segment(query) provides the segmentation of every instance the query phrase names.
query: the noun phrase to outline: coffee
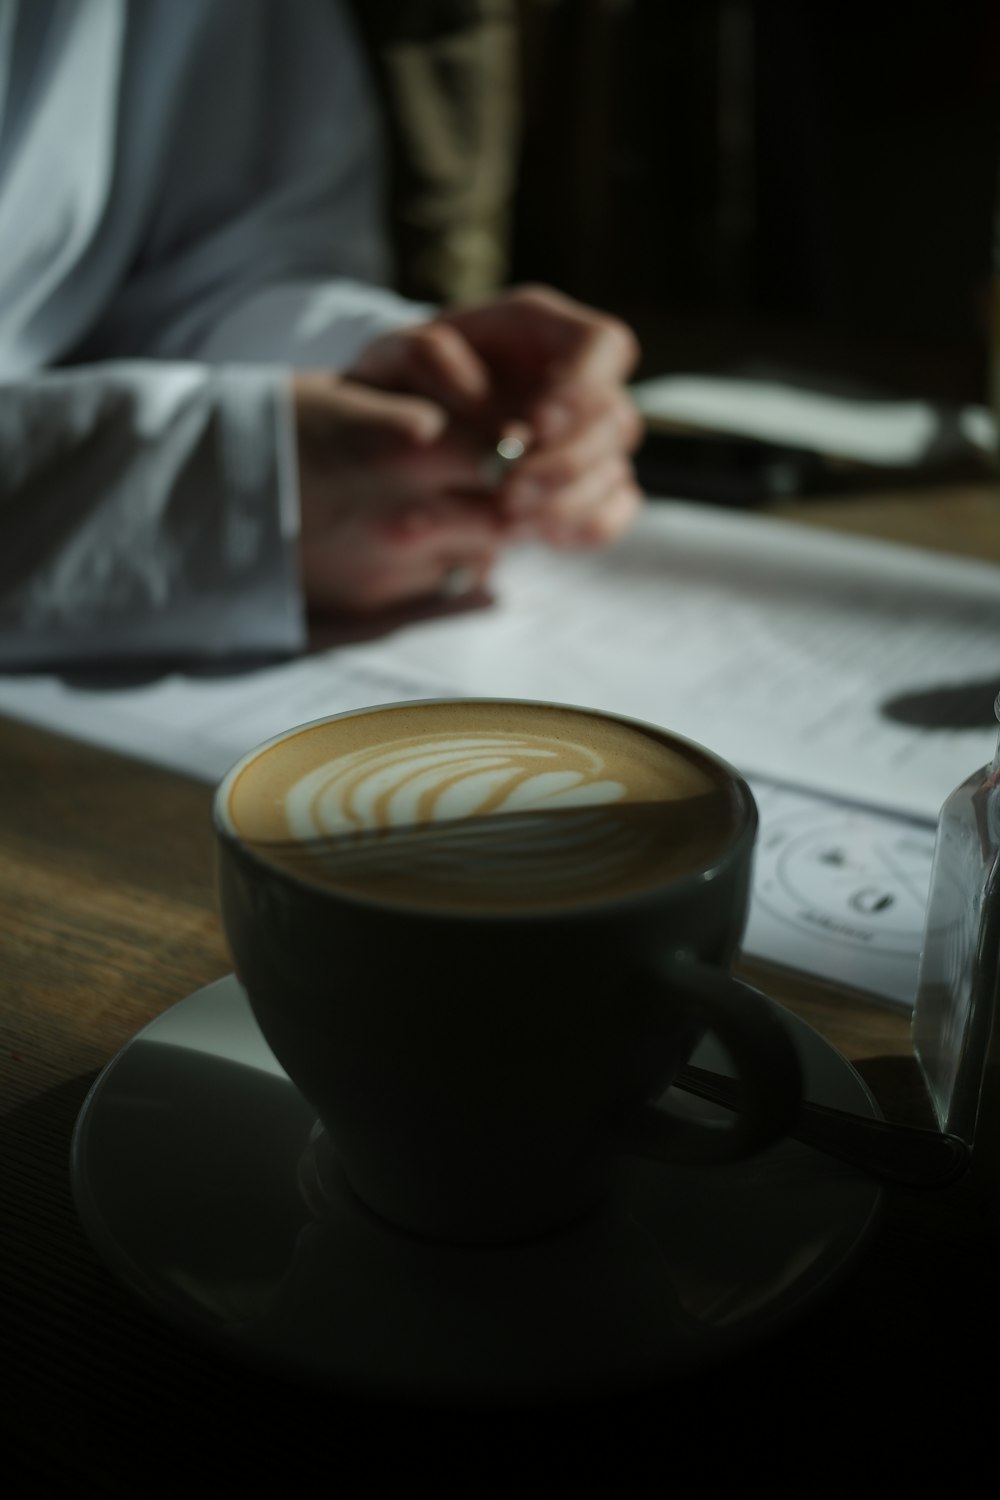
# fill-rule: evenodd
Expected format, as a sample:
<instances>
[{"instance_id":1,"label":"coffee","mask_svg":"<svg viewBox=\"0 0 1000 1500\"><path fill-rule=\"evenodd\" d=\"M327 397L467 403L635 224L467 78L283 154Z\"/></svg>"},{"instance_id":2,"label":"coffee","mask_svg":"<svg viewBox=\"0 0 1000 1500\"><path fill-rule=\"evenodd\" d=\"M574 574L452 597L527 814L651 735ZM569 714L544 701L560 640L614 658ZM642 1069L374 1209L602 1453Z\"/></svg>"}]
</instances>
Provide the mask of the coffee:
<instances>
[{"instance_id":1,"label":"coffee","mask_svg":"<svg viewBox=\"0 0 1000 1500\"><path fill-rule=\"evenodd\" d=\"M732 783L705 755L642 726L558 706L468 701L406 704L308 725L266 746L237 771L228 790L225 811L235 833L256 855L306 881L366 899L428 909L518 911L614 900L706 868L731 841L740 816Z\"/></svg>"}]
</instances>

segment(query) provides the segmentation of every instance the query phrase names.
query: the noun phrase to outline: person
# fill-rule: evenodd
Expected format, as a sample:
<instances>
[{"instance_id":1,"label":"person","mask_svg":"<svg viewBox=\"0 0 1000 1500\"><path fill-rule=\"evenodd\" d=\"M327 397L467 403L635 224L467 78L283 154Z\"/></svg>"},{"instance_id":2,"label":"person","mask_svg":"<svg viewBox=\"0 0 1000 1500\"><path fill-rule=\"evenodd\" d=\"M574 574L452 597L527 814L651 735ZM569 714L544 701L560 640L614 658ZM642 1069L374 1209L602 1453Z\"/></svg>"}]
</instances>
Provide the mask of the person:
<instances>
[{"instance_id":1,"label":"person","mask_svg":"<svg viewBox=\"0 0 1000 1500\"><path fill-rule=\"evenodd\" d=\"M21 666L84 657L294 652L305 646L310 609L366 614L487 577L502 546L529 535L557 547L606 545L629 523L640 502L630 460L640 427L624 385L638 355L626 326L547 287L516 287L475 305L436 308L393 293L382 215L379 118L351 17L339 0L0 0L0 664ZM499 486L488 462L505 436L524 446L524 456Z\"/></svg>"}]
</instances>

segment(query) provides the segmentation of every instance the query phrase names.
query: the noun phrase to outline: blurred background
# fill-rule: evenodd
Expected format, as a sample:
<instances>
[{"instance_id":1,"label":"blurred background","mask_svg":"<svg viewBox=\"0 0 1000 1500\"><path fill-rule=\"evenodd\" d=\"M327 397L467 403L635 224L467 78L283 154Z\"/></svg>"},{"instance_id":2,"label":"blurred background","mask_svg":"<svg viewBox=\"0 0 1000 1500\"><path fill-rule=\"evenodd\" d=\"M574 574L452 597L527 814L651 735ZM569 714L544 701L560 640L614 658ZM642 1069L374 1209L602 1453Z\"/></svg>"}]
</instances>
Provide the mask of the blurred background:
<instances>
[{"instance_id":1,"label":"blurred background","mask_svg":"<svg viewBox=\"0 0 1000 1500\"><path fill-rule=\"evenodd\" d=\"M635 317L657 369L746 353L812 361L882 380L902 392L983 397L992 222L998 177L997 126L1000 91L1000 5L966 0L926 6L865 0L521 0L527 57L526 113L513 249L514 274L537 274Z\"/></svg>"},{"instance_id":2,"label":"blurred background","mask_svg":"<svg viewBox=\"0 0 1000 1500\"><path fill-rule=\"evenodd\" d=\"M1000 138L1000 9L995 0L954 0L930 7L883 0L388 0L356 0L381 76L396 137L395 205L402 287L415 295L462 301L510 280L542 279L629 319L645 350L639 377L680 372L730 373L786 379L819 391L961 403L990 403L990 317Z\"/></svg>"}]
</instances>

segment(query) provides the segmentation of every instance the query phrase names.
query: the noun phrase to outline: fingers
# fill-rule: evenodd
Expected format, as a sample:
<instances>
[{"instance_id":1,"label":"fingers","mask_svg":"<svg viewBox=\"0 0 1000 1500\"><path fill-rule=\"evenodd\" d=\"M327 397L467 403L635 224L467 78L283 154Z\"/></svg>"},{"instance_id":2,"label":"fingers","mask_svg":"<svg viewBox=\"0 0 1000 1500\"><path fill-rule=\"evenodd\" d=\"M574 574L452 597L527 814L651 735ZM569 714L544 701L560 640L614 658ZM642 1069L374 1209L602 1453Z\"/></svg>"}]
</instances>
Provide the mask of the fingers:
<instances>
[{"instance_id":1,"label":"fingers","mask_svg":"<svg viewBox=\"0 0 1000 1500\"><path fill-rule=\"evenodd\" d=\"M457 576L472 588L488 574L499 545L501 530L497 507L481 486L481 448L455 439L446 414L437 403L315 373L295 377L292 391L297 447L300 509L299 555L303 588L311 608L365 615L435 593ZM451 492L476 489L475 499Z\"/></svg>"},{"instance_id":2,"label":"fingers","mask_svg":"<svg viewBox=\"0 0 1000 1500\"><path fill-rule=\"evenodd\" d=\"M452 563L464 555L472 556L496 551L501 529L496 512L474 500L439 496L434 499L393 510L368 518L373 545L393 548L405 559L443 559Z\"/></svg>"},{"instance_id":3,"label":"fingers","mask_svg":"<svg viewBox=\"0 0 1000 1500\"><path fill-rule=\"evenodd\" d=\"M348 373L351 379L371 386L429 400L485 439L516 422L542 445L561 441L579 420L575 407L588 401L594 392L624 394L624 383L638 361L639 347L633 332L618 318L588 307L547 286L527 286L511 290L476 307L456 309L379 338L364 351Z\"/></svg>"},{"instance_id":4,"label":"fingers","mask_svg":"<svg viewBox=\"0 0 1000 1500\"><path fill-rule=\"evenodd\" d=\"M518 474L537 470L551 476L554 482L575 477L574 472L593 461L596 451L601 445L626 453L634 453L642 436L644 423L634 403L624 388L612 387L580 388L562 393L550 412L551 421L546 424L539 421L533 429L534 441L526 456L518 466Z\"/></svg>"},{"instance_id":5,"label":"fingers","mask_svg":"<svg viewBox=\"0 0 1000 1500\"><path fill-rule=\"evenodd\" d=\"M442 320L457 329L489 363L502 370L508 382L526 382L539 389L566 384L621 383L631 374L639 360L639 344L632 330L617 317L586 306L547 286L522 286L475 308L459 309L442 315Z\"/></svg>"},{"instance_id":6,"label":"fingers","mask_svg":"<svg viewBox=\"0 0 1000 1500\"><path fill-rule=\"evenodd\" d=\"M531 449L505 483L500 500L502 515L520 535L534 535L559 546L590 545L613 539L634 515L640 499L629 458L641 435L641 423L635 408L623 392L594 392L567 408L563 440Z\"/></svg>"},{"instance_id":7,"label":"fingers","mask_svg":"<svg viewBox=\"0 0 1000 1500\"><path fill-rule=\"evenodd\" d=\"M515 535L526 538L532 536L558 548L595 547L612 543L632 521L643 501L628 461L612 457L590 471L575 485L561 491L556 500L529 520L520 520L512 524Z\"/></svg>"},{"instance_id":8,"label":"fingers","mask_svg":"<svg viewBox=\"0 0 1000 1500\"><path fill-rule=\"evenodd\" d=\"M453 599L477 592L485 586L495 562L495 553L480 551L473 554L428 553L403 563L386 556L368 573L356 581L349 592L341 592L335 607L339 613L360 617L367 616L439 596L443 599ZM459 579L459 588L452 588L452 579Z\"/></svg>"},{"instance_id":9,"label":"fingers","mask_svg":"<svg viewBox=\"0 0 1000 1500\"><path fill-rule=\"evenodd\" d=\"M418 395L390 393L343 380L325 372L303 372L292 379L293 414L300 446L306 445L319 452L326 450L356 461L373 460L411 446L423 447L440 438L447 423L447 415L435 402Z\"/></svg>"},{"instance_id":10,"label":"fingers","mask_svg":"<svg viewBox=\"0 0 1000 1500\"><path fill-rule=\"evenodd\" d=\"M547 287L525 287L513 294L511 312L522 320L531 317L543 325L551 350L550 378L553 382L580 383L620 382L628 379L638 363L640 352L637 337L624 322L612 315L586 306Z\"/></svg>"},{"instance_id":11,"label":"fingers","mask_svg":"<svg viewBox=\"0 0 1000 1500\"><path fill-rule=\"evenodd\" d=\"M495 562L495 552L480 552L457 559L449 556L431 554L407 560L384 555L368 570L357 573L337 587L332 587L328 572L317 573L315 583L306 582L306 595L312 610L360 618L377 614L440 595L443 599L457 597L450 587L450 580L459 570L462 582L462 593L473 594L485 586Z\"/></svg>"},{"instance_id":12,"label":"fingers","mask_svg":"<svg viewBox=\"0 0 1000 1500\"><path fill-rule=\"evenodd\" d=\"M491 377L486 363L462 334L444 321L433 320L403 329L377 339L366 349L348 373L351 378L388 390L406 391L425 396L455 415L466 415L483 407L491 392Z\"/></svg>"},{"instance_id":13,"label":"fingers","mask_svg":"<svg viewBox=\"0 0 1000 1500\"><path fill-rule=\"evenodd\" d=\"M314 373L297 377L293 386L300 475L302 576L312 606L367 614L438 591L457 574L473 585L487 576L502 542L527 534L558 547L599 546L614 540L631 521L642 502L629 457L641 437L641 422L623 384L638 357L638 345L626 325L548 288L526 286L476 308L457 310L376 340L365 350L346 379ZM506 475L497 435L516 436L526 453Z\"/></svg>"},{"instance_id":14,"label":"fingers","mask_svg":"<svg viewBox=\"0 0 1000 1500\"><path fill-rule=\"evenodd\" d=\"M617 481L609 474L599 494L591 494L588 504L582 504L565 520L547 520L538 527L539 539L560 550L598 549L612 545L633 523L644 502L644 497L630 474Z\"/></svg>"},{"instance_id":15,"label":"fingers","mask_svg":"<svg viewBox=\"0 0 1000 1500\"><path fill-rule=\"evenodd\" d=\"M360 493L367 502L390 491L397 502L418 502L451 492L486 495L496 490L497 476L490 469L488 441L467 425L449 422L447 411L424 398L387 392L352 381L318 373L296 376L293 382L293 404L301 475L311 480L310 495L339 486L342 497Z\"/></svg>"},{"instance_id":16,"label":"fingers","mask_svg":"<svg viewBox=\"0 0 1000 1500\"><path fill-rule=\"evenodd\" d=\"M433 503L353 516L302 550L302 571L307 597L313 607L353 615L366 615L439 593L444 594L458 574L465 590L474 590L483 584L492 570L500 544L500 531L494 514L476 503L441 499Z\"/></svg>"}]
</instances>

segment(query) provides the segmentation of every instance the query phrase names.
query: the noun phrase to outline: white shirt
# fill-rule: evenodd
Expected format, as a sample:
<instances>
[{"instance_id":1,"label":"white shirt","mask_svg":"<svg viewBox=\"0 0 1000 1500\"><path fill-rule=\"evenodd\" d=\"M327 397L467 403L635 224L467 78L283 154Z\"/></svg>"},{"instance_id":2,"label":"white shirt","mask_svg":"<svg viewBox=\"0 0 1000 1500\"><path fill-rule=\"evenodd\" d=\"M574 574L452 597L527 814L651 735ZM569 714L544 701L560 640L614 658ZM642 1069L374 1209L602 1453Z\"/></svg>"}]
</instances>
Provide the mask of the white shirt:
<instances>
[{"instance_id":1,"label":"white shirt","mask_svg":"<svg viewBox=\"0 0 1000 1500\"><path fill-rule=\"evenodd\" d=\"M356 36L337 0L0 0L0 665L79 657L296 650L304 641L303 609L296 569L297 487L284 366L342 368L376 334L428 314L384 288L389 270L380 209L383 186L377 113Z\"/></svg>"}]
</instances>

